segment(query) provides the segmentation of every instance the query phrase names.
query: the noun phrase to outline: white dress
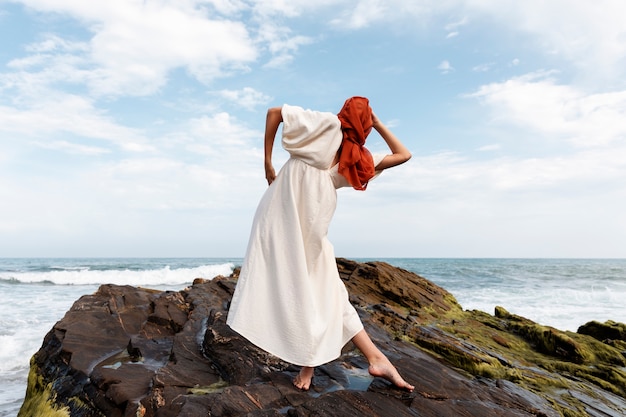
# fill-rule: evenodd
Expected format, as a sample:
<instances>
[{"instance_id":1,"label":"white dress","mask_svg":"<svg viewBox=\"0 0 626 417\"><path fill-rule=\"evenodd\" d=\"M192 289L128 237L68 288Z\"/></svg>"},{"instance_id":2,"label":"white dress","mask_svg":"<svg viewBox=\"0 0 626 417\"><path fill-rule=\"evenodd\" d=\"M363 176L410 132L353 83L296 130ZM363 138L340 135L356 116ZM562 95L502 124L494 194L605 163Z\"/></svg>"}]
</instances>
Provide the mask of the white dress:
<instances>
[{"instance_id":1,"label":"white dress","mask_svg":"<svg viewBox=\"0 0 626 417\"><path fill-rule=\"evenodd\" d=\"M302 366L316 366L332 361L340 356L342 347L364 327L349 300L346 289L339 276L333 247L327 237L328 228L336 207L336 188L350 185L337 171L337 166L331 166L342 139L341 126L336 114L306 110L295 106L283 105L282 110L283 125L282 146L290 153L290 157L262 198L256 211L246 254L228 315L227 322L231 328L262 349L288 362Z\"/></svg>"}]
</instances>

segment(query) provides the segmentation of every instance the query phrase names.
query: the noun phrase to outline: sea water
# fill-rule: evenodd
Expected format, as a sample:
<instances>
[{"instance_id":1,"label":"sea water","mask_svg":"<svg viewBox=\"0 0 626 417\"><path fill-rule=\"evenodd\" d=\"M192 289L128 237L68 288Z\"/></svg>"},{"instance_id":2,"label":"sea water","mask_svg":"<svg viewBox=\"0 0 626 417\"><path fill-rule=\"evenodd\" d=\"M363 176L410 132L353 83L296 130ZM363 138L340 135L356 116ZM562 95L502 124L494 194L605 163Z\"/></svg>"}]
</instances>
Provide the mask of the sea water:
<instances>
[{"instance_id":1,"label":"sea water","mask_svg":"<svg viewBox=\"0 0 626 417\"><path fill-rule=\"evenodd\" d=\"M25 259L0 259L0 303L2 310L0 317L0 417L16 416L24 398L30 358L41 346L45 335L81 295L94 293L101 284L119 284L166 290L180 290L190 285L195 278L210 279L218 275L229 275L234 267L241 264L240 258L112 259ZM602 321L611 320L626 322L626 259L446 259L394 258L390 259L356 259L360 261L381 260L419 274L451 292L464 309L477 309L493 314L494 306L502 306L510 312L558 329L575 331L580 325L592 320Z\"/></svg>"}]
</instances>

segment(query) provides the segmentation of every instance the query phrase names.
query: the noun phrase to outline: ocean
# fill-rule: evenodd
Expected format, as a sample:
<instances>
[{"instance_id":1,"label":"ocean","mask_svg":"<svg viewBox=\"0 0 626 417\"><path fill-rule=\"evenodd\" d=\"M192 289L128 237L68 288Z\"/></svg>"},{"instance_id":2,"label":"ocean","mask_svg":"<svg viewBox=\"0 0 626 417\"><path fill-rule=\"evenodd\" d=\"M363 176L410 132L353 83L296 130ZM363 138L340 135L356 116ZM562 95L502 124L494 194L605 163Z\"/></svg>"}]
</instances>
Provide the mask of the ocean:
<instances>
[{"instance_id":1,"label":"ocean","mask_svg":"<svg viewBox=\"0 0 626 417\"><path fill-rule=\"evenodd\" d=\"M125 284L163 290L179 290L189 286L198 277L209 279L219 275L229 275L234 267L241 264L241 258L104 259L104 258L85 259L20 258L16 259L0 259L0 303L2 310L0 317L0 417L16 417L24 397L30 357L41 347L44 336L81 295L94 293L104 283ZM579 326L591 320L626 322L626 259L458 259L380 258L376 259L354 259L361 261L380 260L417 273L451 292L464 309L477 309L493 314L494 306L502 306L510 312L558 329L576 331Z\"/></svg>"}]
</instances>

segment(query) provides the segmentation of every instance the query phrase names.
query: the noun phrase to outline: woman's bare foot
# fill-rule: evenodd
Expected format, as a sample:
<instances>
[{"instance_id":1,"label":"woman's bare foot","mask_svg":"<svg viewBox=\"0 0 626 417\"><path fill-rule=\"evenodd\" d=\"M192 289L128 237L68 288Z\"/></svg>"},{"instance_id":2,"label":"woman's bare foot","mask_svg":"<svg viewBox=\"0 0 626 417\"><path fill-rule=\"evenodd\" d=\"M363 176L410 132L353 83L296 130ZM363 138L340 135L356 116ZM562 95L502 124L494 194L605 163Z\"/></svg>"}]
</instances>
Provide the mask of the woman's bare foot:
<instances>
[{"instance_id":1,"label":"woman's bare foot","mask_svg":"<svg viewBox=\"0 0 626 417\"><path fill-rule=\"evenodd\" d=\"M352 340L356 347L364 354L368 361L369 365L369 372L371 376L384 378L398 387L412 392L415 388L402 378L397 370L389 360L374 344L365 330L361 330Z\"/></svg>"},{"instance_id":2,"label":"woman's bare foot","mask_svg":"<svg viewBox=\"0 0 626 417\"><path fill-rule=\"evenodd\" d=\"M375 377L380 377L385 379L392 383L399 388L408 390L410 392L414 391L414 387L404 380L396 369L386 356L383 356L371 362L368 370L370 374Z\"/></svg>"},{"instance_id":3,"label":"woman's bare foot","mask_svg":"<svg viewBox=\"0 0 626 417\"><path fill-rule=\"evenodd\" d=\"M309 390L314 373L314 367L302 367L299 373L294 380L293 383L297 388L305 391Z\"/></svg>"}]
</instances>

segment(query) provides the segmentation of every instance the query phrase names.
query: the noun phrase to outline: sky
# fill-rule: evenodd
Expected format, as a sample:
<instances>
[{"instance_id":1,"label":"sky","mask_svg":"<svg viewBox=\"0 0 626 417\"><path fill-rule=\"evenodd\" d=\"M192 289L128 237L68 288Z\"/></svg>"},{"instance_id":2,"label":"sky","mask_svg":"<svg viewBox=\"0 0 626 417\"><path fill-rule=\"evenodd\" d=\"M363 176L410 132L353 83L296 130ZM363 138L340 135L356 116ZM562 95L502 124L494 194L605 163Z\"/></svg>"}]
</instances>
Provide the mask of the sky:
<instances>
[{"instance_id":1,"label":"sky","mask_svg":"<svg viewBox=\"0 0 626 417\"><path fill-rule=\"evenodd\" d=\"M375 113L411 151L413 159L376 177L365 192L342 188L329 235L338 257L435 257L626 258L626 51L626 2L619 0L359 0L0 0L0 257L243 257L256 205L267 187L263 167L263 133L267 108L287 104L337 113L348 96L367 96ZM386 153L385 142L374 132L367 141L372 153ZM287 158L278 141L273 156L277 171Z\"/></svg>"}]
</instances>

